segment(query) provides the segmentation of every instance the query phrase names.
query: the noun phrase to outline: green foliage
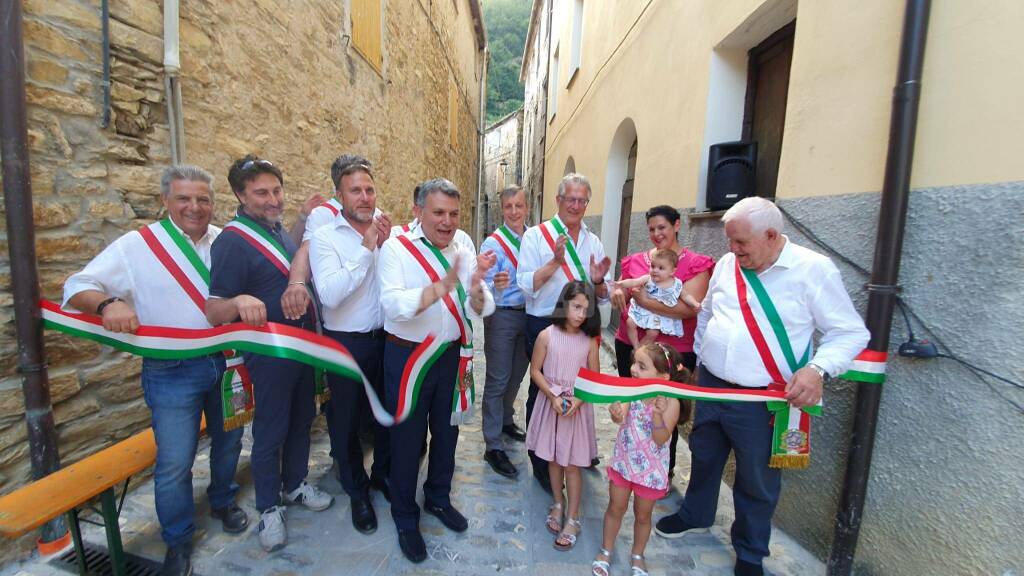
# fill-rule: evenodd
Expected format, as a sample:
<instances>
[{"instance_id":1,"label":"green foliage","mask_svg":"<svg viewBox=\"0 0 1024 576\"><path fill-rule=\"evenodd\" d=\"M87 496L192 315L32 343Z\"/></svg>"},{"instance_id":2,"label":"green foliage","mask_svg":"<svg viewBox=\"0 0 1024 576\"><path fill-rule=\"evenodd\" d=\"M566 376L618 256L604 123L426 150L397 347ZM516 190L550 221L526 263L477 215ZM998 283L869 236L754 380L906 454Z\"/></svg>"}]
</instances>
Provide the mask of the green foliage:
<instances>
[{"instance_id":1,"label":"green foliage","mask_svg":"<svg viewBox=\"0 0 1024 576\"><path fill-rule=\"evenodd\" d=\"M491 123L512 112L522 106L524 89L519 79L526 34L532 7L532 0L482 0L483 16L491 54L488 75L487 98L487 122Z\"/></svg>"}]
</instances>

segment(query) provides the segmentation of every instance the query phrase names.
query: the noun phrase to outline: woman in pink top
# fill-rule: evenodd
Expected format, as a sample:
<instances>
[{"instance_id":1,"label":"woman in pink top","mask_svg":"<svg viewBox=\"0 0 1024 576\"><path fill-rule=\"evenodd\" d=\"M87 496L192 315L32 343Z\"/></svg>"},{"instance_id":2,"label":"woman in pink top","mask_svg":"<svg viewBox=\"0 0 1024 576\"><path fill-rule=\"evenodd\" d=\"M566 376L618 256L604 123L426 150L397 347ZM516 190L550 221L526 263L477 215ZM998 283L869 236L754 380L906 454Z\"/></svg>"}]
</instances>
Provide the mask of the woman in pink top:
<instances>
[{"instance_id":1,"label":"woman in pink top","mask_svg":"<svg viewBox=\"0 0 1024 576\"><path fill-rule=\"evenodd\" d=\"M714 260L708 256L690 251L680 245L678 239L681 224L679 211L665 204L649 209L646 214L649 236L654 248L627 256L621 260L621 280L640 278L650 272L650 255L657 249L668 249L680 255L675 274L683 283L684 290L700 302L706 295ZM622 314L615 338L615 349L619 376L629 377L633 350L627 332L626 313L631 299L650 311L660 315L682 318L683 322L683 337L661 334L656 341L669 345L682 354L683 363L691 372L696 366L696 357L693 351L694 333L696 326L696 312L681 302L670 308L651 297L642 289L632 291L615 288L611 296L612 303ZM678 432L674 432L670 446L670 478L674 468ZM642 329L639 338L644 338Z\"/></svg>"}]
</instances>

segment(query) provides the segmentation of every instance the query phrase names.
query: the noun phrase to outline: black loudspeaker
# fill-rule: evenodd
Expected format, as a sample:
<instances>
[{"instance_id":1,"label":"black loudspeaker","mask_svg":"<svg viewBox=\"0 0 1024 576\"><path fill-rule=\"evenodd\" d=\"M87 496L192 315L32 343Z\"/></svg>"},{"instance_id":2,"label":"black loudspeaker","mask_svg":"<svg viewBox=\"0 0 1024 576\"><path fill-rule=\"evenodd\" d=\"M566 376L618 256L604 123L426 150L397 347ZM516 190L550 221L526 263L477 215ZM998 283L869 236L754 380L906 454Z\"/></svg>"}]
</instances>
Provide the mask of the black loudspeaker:
<instances>
[{"instance_id":1,"label":"black loudspeaker","mask_svg":"<svg viewBox=\"0 0 1024 576\"><path fill-rule=\"evenodd\" d=\"M708 210L721 210L728 209L741 199L754 195L756 185L757 143L753 141L737 141L716 144L709 147L708 174L706 196L706 206Z\"/></svg>"}]
</instances>

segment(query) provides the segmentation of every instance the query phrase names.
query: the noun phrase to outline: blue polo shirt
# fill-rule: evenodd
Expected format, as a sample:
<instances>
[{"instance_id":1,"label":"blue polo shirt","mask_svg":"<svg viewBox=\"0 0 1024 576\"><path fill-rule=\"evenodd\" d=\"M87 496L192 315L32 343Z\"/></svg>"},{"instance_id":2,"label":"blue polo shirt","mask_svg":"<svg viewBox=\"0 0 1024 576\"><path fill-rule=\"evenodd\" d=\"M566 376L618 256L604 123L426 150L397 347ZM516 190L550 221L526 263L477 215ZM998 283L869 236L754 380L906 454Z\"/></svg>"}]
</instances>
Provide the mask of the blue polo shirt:
<instances>
[{"instance_id":1,"label":"blue polo shirt","mask_svg":"<svg viewBox=\"0 0 1024 576\"><path fill-rule=\"evenodd\" d=\"M312 325L307 321L308 313L298 320L285 319L281 305L281 298L288 285L288 278L264 255L238 234L225 230L216 238L211 248L211 262L210 295L214 297L232 298L241 294L248 294L262 301L266 307L268 321L300 327ZM240 207L238 212L255 222L280 243L291 258L298 249L279 222L271 227L245 213Z\"/></svg>"},{"instance_id":2,"label":"blue polo shirt","mask_svg":"<svg viewBox=\"0 0 1024 576\"><path fill-rule=\"evenodd\" d=\"M491 234L481 243L480 250L481 255L489 250L494 252L496 256L496 263L487 273L485 281L494 295L496 305L506 307L517 307L525 305L525 298L516 280L516 268L504 250ZM497 272L508 272L510 277L509 286L499 294L494 290L494 277ZM512 230L512 234L521 240L521 238Z\"/></svg>"}]
</instances>

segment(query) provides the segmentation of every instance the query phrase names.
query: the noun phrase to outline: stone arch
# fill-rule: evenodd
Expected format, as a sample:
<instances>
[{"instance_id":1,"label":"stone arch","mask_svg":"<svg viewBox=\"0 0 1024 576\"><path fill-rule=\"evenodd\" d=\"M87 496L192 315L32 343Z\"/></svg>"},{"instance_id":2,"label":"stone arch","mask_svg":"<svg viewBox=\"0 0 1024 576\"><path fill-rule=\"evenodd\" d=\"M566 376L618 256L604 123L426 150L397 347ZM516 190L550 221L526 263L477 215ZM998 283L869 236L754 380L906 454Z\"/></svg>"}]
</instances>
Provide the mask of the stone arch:
<instances>
[{"instance_id":1,"label":"stone arch","mask_svg":"<svg viewBox=\"0 0 1024 576\"><path fill-rule=\"evenodd\" d=\"M576 168L574 159L570 154L566 161L565 167L563 171L563 176L572 173L576 173Z\"/></svg>"},{"instance_id":2,"label":"stone arch","mask_svg":"<svg viewBox=\"0 0 1024 576\"><path fill-rule=\"evenodd\" d=\"M612 138L606 164L604 202L601 225L601 239L607 254L616 262L621 259L628 247L619 245L620 225L623 208L623 189L628 180L630 184L630 194L635 170L635 155L631 161L631 151L638 149L638 137L635 125L631 118L626 118L621 121Z\"/></svg>"}]
</instances>

